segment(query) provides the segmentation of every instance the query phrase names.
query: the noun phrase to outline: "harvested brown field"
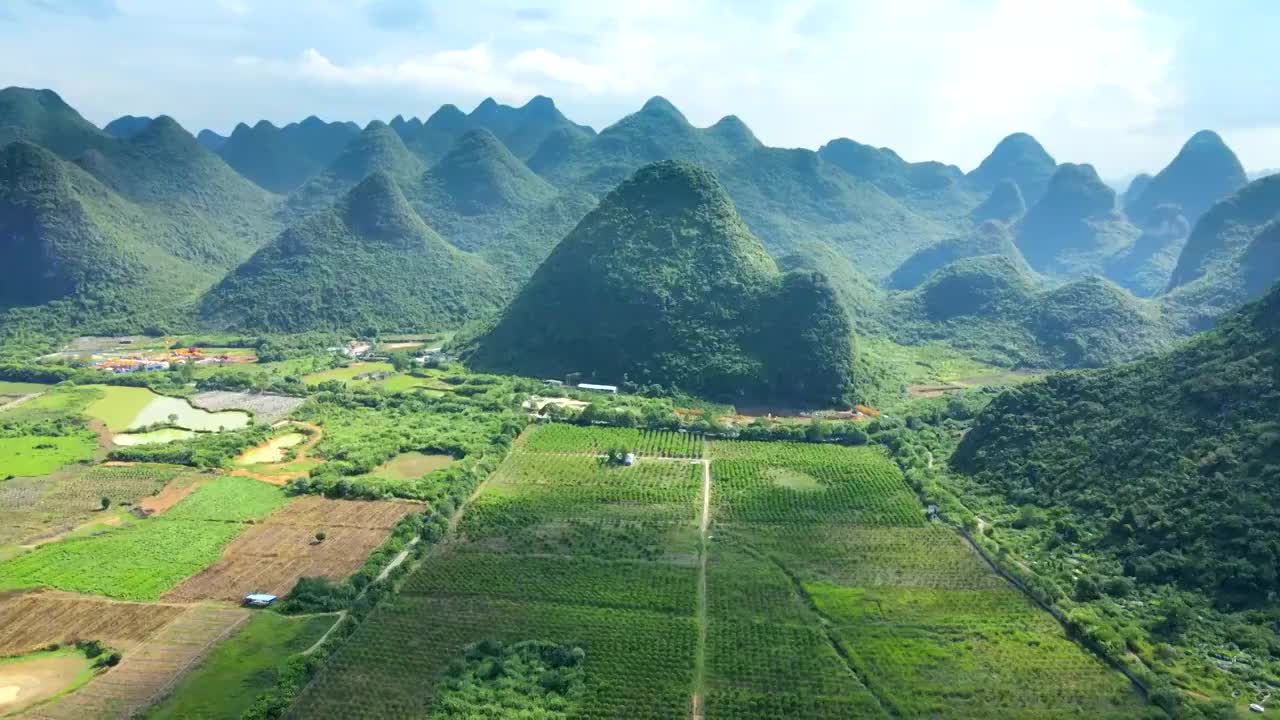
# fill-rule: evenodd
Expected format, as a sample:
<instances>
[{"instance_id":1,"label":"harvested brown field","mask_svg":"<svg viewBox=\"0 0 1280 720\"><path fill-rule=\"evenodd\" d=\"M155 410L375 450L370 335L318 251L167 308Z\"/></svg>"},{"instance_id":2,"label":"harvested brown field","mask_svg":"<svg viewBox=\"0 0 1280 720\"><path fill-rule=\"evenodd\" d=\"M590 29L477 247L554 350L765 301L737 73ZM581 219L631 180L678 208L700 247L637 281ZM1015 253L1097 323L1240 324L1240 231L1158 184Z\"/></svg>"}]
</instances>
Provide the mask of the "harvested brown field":
<instances>
[{"instance_id":1,"label":"harvested brown field","mask_svg":"<svg viewBox=\"0 0 1280 720\"><path fill-rule=\"evenodd\" d=\"M95 678L82 688L61 699L32 711L28 717L43 720L82 720L86 718L131 717L165 694L220 641L228 636L249 619L250 612L240 609L197 606L185 610L180 616L157 632L141 646L125 654L120 664Z\"/></svg>"},{"instance_id":2,"label":"harvested brown field","mask_svg":"<svg viewBox=\"0 0 1280 720\"><path fill-rule=\"evenodd\" d=\"M389 530L410 512L422 512L424 508L423 504L403 501L369 501L335 500L314 496L307 496L293 501L267 518L265 524L279 524L313 526L317 529L326 529L338 527L347 527Z\"/></svg>"},{"instance_id":3,"label":"harvested brown field","mask_svg":"<svg viewBox=\"0 0 1280 720\"><path fill-rule=\"evenodd\" d=\"M137 463L126 465L98 465L90 467L76 466L65 468L47 476L32 478L18 478L0 483L0 544L30 545L59 536L80 526L97 520L100 515L100 501L103 496L110 498L115 509L122 509L152 497L186 469L173 466Z\"/></svg>"},{"instance_id":4,"label":"harvested brown field","mask_svg":"<svg viewBox=\"0 0 1280 720\"><path fill-rule=\"evenodd\" d=\"M408 513L421 510L422 506L414 503L381 501L373 502L341 500L307 497L292 502L240 536L226 549L217 563L183 582L164 596L167 601L193 601L211 599L238 601L248 594L257 592L284 595L303 577L321 576L339 580L359 569L370 553L385 541L389 530ZM327 534L324 542L316 542L315 535L319 530Z\"/></svg>"},{"instance_id":5,"label":"harvested brown field","mask_svg":"<svg viewBox=\"0 0 1280 720\"><path fill-rule=\"evenodd\" d=\"M96 639L118 647L130 646L143 641L184 612L186 608L170 605L115 602L58 593L36 593L11 597L0 602L0 656L23 654L57 643Z\"/></svg>"}]
</instances>

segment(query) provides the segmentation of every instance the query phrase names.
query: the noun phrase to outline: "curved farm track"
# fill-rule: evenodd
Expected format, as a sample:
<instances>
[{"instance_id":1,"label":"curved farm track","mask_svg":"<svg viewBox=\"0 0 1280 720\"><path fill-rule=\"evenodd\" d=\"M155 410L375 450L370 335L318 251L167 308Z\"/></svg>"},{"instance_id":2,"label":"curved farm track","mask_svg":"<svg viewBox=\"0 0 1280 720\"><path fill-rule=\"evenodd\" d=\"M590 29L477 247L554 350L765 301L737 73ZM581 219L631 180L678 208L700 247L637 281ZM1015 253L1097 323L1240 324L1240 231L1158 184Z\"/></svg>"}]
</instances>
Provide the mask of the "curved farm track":
<instances>
[{"instance_id":1,"label":"curved farm track","mask_svg":"<svg viewBox=\"0 0 1280 720\"><path fill-rule=\"evenodd\" d=\"M260 472L251 470L247 468L238 468L229 473L230 475L244 477L268 483L273 485L282 486L295 479L308 477L308 471L286 471L282 469L278 472ZM276 425L281 428L286 424L308 429L312 432L307 441L298 448L295 458L291 461L259 466L261 468L282 468L286 465L309 459L309 453L323 437L323 429L316 424L297 421Z\"/></svg>"}]
</instances>

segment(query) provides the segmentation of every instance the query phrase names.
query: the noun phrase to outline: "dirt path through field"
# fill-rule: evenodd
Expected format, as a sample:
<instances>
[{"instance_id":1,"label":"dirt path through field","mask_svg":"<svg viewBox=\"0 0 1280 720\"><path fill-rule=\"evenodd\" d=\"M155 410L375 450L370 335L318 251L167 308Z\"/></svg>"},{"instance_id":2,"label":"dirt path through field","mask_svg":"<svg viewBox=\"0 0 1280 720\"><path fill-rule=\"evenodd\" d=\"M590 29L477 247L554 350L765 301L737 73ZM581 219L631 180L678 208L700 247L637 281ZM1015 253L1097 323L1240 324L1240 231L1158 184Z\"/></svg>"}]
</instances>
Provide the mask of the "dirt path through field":
<instances>
[{"instance_id":1,"label":"dirt path through field","mask_svg":"<svg viewBox=\"0 0 1280 720\"><path fill-rule=\"evenodd\" d=\"M695 659L695 674L694 691L691 703L691 720L705 720L704 696L706 649L708 629L707 570L709 547L709 534L711 481L710 460L705 458L701 462L703 473L702 504L700 526L699 574L697 592L697 606L698 638Z\"/></svg>"},{"instance_id":2,"label":"dirt path through field","mask_svg":"<svg viewBox=\"0 0 1280 720\"><path fill-rule=\"evenodd\" d=\"M0 412L15 408L39 396L43 395L43 393L34 393L32 394L22 395L0 406Z\"/></svg>"}]
</instances>

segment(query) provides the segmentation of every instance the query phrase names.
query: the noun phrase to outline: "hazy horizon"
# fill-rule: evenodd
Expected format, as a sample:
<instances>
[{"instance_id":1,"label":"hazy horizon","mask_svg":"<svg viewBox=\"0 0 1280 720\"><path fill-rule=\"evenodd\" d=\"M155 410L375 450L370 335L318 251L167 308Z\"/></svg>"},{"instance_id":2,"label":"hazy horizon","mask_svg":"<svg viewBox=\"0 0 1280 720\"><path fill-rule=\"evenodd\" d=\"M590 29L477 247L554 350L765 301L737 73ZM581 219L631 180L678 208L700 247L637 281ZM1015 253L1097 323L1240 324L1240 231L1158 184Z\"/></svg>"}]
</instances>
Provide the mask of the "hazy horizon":
<instances>
[{"instance_id":1,"label":"hazy horizon","mask_svg":"<svg viewBox=\"0 0 1280 720\"><path fill-rule=\"evenodd\" d=\"M1280 166L1280 91L1265 76L1266 29L1278 11L1266 4L1238 0L1211 8L1194 3L1135 0L1068 3L1000 0L964 4L925 0L904 2L648 3L644 8L600 8L586 2L445 4L414 0L288 2L119 0L15 0L0 10L0 84L54 89L98 126L122 115L170 115L194 133L205 127L226 135L238 122L286 124L311 116L360 124L401 115L425 118L445 103L469 111L486 96L516 107L538 94L550 96L568 118L602 130L658 94L669 99L699 128L736 114L769 146L816 148L839 136L894 150L910 161L936 160L971 170L1006 134L1030 132L1061 162L1089 162L1111 181L1161 169L1197 129L1217 130L1252 172Z\"/></svg>"}]
</instances>

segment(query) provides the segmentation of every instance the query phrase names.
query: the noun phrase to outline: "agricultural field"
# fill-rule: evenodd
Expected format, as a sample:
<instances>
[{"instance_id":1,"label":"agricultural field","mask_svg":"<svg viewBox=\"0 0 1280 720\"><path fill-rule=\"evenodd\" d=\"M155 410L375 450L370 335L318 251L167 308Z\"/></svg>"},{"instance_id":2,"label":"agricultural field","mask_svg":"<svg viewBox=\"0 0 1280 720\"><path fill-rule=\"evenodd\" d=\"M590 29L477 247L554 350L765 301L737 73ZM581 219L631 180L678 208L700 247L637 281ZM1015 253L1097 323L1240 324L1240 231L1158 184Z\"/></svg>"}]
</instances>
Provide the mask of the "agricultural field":
<instances>
[{"instance_id":1,"label":"agricultural field","mask_svg":"<svg viewBox=\"0 0 1280 720\"><path fill-rule=\"evenodd\" d=\"M0 481L14 477L31 477L44 475L70 464L91 461L98 447L97 438L91 433L82 432L66 436L53 436L25 435L17 437L0 437Z\"/></svg>"},{"instance_id":2,"label":"agricultural field","mask_svg":"<svg viewBox=\"0 0 1280 720\"><path fill-rule=\"evenodd\" d=\"M375 373L390 374L394 372L393 366L386 362L354 362L347 366L324 370L305 375L302 380L309 384L317 384L330 381L347 382L353 381L359 376Z\"/></svg>"},{"instance_id":3,"label":"agricultural field","mask_svg":"<svg viewBox=\"0 0 1280 720\"><path fill-rule=\"evenodd\" d=\"M706 718L840 717L1057 718L1077 717L1140 718L1149 711L1128 681L1068 639L1056 621L999 578L952 530L930 524L897 468L877 449L778 443L717 442L711 445L713 535L707 572L709 637L706 650ZM801 483L789 473L804 473L817 483Z\"/></svg>"},{"instance_id":4,"label":"agricultural field","mask_svg":"<svg viewBox=\"0 0 1280 720\"><path fill-rule=\"evenodd\" d=\"M201 571L218 559L224 547L247 528L247 522L262 518L284 504L286 498L278 488L245 478L224 477L205 483L163 515L148 519L132 521L88 536L74 537L43 545L0 564L0 590L44 587L138 601L155 600L186 578Z\"/></svg>"},{"instance_id":5,"label":"agricultural field","mask_svg":"<svg viewBox=\"0 0 1280 720\"><path fill-rule=\"evenodd\" d=\"M458 665L474 644L492 640L509 645L533 640L581 649L582 687L555 701L563 717L606 718L666 718L688 716L696 661L698 588L697 537L703 472L701 462L645 458L632 467L612 467L593 455L534 450L525 437L466 509L456 533L402 582L399 593L384 601L335 655L289 713L296 718L407 716L447 699L445 670Z\"/></svg>"},{"instance_id":6,"label":"agricultural field","mask_svg":"<svg viewBox=\"0 0 1280 720\"><path fill-rule=\"evenodd\" d=\"M191 403L195 407L214 412L233 410L249 411L257 422L274 423L284 419L305 402L305 398L265 393L254 393L223 391L206 391L192 396Z\"/></svg>"},{"instance_id":7,"label":"agricultural field","mask_svg":"<svg viewBox=\"0 0 1280 720\"><path fill-rule=\"evenodd\" d=\"M82 688L53 702L37 707L26 716L33 720L82 720L86 718L131 717L148 707L223 640L230 636L250 618L250 613L243 609L196 606L184 610L179 616L156 632L137 648L125 653L119 665L93 679Z\"/></svg>"},{"instance_id":8,"label":"agricultural field","mask_svg":"<svg viewBox=\"0 0 1280 720\"><path fill-rule=\"evenodd\" d=\"M615 446L622 446L642 457L685 458L702 458L703 444L702 437L695 434L669 431L655 431L630 428L602 427L586 427L556 423L539 426L532 430L525 439L525 447L531 451L550 452L600 454Z\"/></svg>"},{"instance_id":9,"label":"agricultural field","mask_svg":"<svg viewBox=\"0 0 1280 720\"><path fill-rule=\"evenodd\" d=\"M66 532L91 521L113 522L120 511L158 493L186 469L162 465L138 464L126 466L101 465L89 467L77 466L38 478L17 478L0 483L0 546L11 543L27 543ZM100 500L105 497L109 499L115 512L102 512Z\"/></svg>"},{"instance_id":10,"label":"agricultural field","mask_svg":"<svg viewBox=\"0 0 1280 720\"><path fill-rule=\"evenodd\" d=\"M163 596L166 601L183 602L206 600L238 601L249 593L262 592L283 596L303 577L325 577L341 580L359 569L372 551L385 542L392 527L409 513L422 510L423 506L405 502L332 500L316 497L307 497L294 500L254 525L226 548L218 562L186 580ZM316 532L325 532L324 542L315 540Z\"/></svg>"},{"instance_id":11,"label":"agricultural field","mask_svg":"<svg viewBox=\"0 0 1280 720\"><path fill-rule=\"evenodd\" d=\"M39 652L24 656L0 658L0 713L6 717L78 688L90 680L96 672L92 662L78 649L71 648Z\"/></svg>"},{"instance_id":12,"label":"agricultural field","mask_svg":"<svg viewBox=\"0 0 1280 720\"><path fill-rule=\"evenodd\" d=\"M712 473L715 483L714 501L716 520L725 522L825 524L834 523L869 525L918 526L925 524L925 513L919 501L903 480L900 471L878 448L852 448L830 445L739 442L719 442L712 447Z\"/></svg>"},{"instance_id":13,"label":"agricultural field","mask_svg":"<svg viewBox=\"0 0 1280 720\"><path fill-rule=\"evenodd\" d=\"M56 644L65 644L78 639L97 639L113 647L129 649L144 641L184 612L185 608L174 605L115 602L100 599L60 593L39 592L14 595L0 602L0 656L18 655Z\"/></svg>"},{"instance_id":14,"label":"agricultural field","mask_svg":"<svg viewBox=\"0 0 1280 720\"><path fill-rule=\"evenodd\" d=\"M166 699L149 710L143 717L153 720L199 718L203 720L238 720L258 696L272 688L283 665L290 656L303 652L320 640L337 619L335 615L288 617L273 613L258 613L220 644L176 686Z\"/></svg>"}]
</instances>

